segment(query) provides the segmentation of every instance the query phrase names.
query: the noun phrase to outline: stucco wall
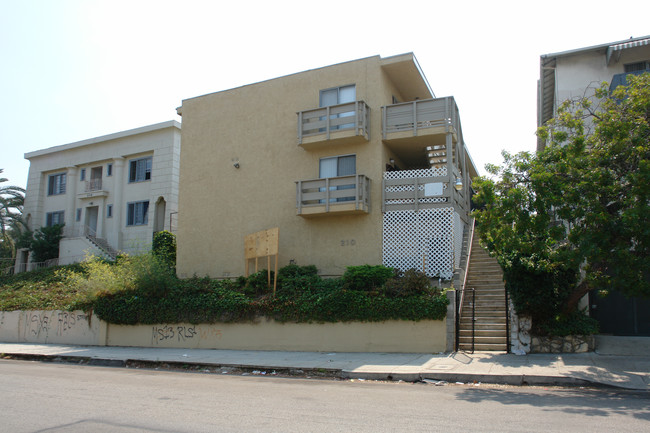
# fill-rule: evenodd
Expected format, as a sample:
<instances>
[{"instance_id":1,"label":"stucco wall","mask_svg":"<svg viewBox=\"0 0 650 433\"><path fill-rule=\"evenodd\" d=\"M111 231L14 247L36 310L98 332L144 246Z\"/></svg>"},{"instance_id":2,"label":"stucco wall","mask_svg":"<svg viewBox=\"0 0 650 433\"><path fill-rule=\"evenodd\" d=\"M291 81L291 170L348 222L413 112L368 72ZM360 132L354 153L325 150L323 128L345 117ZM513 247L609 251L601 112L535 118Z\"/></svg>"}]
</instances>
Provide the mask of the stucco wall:
<instances>
[{"instance_id":1,"label":"stucco wall","mask_svg":"<svg viewBox=\"0 0 650 433\"><path fill-rule=\"evenodd\" d=\"M46 311L17 311L13 312L0 312L0 341L6 342L47 343L89 345L246 350L369 352L425 353L444 352L447 348L447 321L391 321L375 323L362 322L313 324L279 323L272 320L261 319L254 323L176 324L140 325L134 326L112 325L99 320L96 316L89 317L84 312Z\"/></svg>"},{"instance_id":2,"label":"stucco wall","mask_svg":"<svg viewBox=\"0 0 650 433\"><path fill-rule=\"evenodd\" d=\"M24 212L29 219L31 228L36 229L45 224L47 212L64 211L65 235L71 237L79 236L83 231L83 226L88 223L87 216L90 208L97 208L97 236L107 239L113 248L132 253L140 252L150 248L154 226L156 202L161 196L165 201L164 229L169 229L170 213L178 211L178 177L180 165L180 124L172 121L32 152L25 155L30 161ZM151 180L128 183L130 160L147 156L152 156ZM149 200L148 225L126 226L127 204L131 202ZM52 196L47 194L48 175L67 172L66 193ZM101 191L86 193L86 182L90 181L93 168L101 169ZM83 250L69 252L69 256L83 256ZM107 214L107 205L112 205L112 217ZM81 209L80 221L76 221L77 209ZM108 175L108 164L112 164L112 175ZM85 169L85 180L81 179L81 169Z\"/></svg>"},{"instance_id":3,"label":"stucco wall","mask_svg":"<svg viewBox=\"0 0 650 433\"><path fill-rule=\"evenodd\" d=\"M132 346L201 348L244 350L328 351L349 352L444 352L446 348L446 330L444 321L393 321L377 323L367 323L363 322L312 324L280 323L270 320L262 319L256 323L228 323L192 325L187 324L136 326L109 326L107 345Z\"/></svg>"},{"instance_id":4,"label":"stucco wall","mask_svg":"<svg viewBox=\"0 0 650 433\"><path fill-rule=\"evenodd\" d=\"M105 340L106 324L102 322L95 316L88 316L85 312L79 311L67 312L69 311L16 311L8 312L0 311L0 341L12 343L42 343L88 345L102 345Z\"/></svg>"},{"instance_id":5,"label":"stucco wall","mask_svg":"<svg viewBox=\"0 0 650 433\"><path fill-rule=\"evenodd\" d=\"M380 264L382 249L381 178L391 154L382 142L381 125L381 106L392 103L392 96L401 97L381 66L378 56L299 73L182 101L182 125L183 157L181 163L177 270L181 277L200 276L225 277L243 275L245 268L243 241L246 235L274 227L280 227L279 268L293 261L300 265L315 264L323 275L341 275L349 265ZM352 215L338 215L334 213L307 219L296 214L296 181L319 178L319 158L356 154L356 173L366 175L370 180L370 210L368 214ZM344 145L328 142L307 150L297 144L297 111L318 108L320 90L352 84L356 85L356 100L365 101L370 108L370 138L368 142Z\"/></svg>"}]
</instances>

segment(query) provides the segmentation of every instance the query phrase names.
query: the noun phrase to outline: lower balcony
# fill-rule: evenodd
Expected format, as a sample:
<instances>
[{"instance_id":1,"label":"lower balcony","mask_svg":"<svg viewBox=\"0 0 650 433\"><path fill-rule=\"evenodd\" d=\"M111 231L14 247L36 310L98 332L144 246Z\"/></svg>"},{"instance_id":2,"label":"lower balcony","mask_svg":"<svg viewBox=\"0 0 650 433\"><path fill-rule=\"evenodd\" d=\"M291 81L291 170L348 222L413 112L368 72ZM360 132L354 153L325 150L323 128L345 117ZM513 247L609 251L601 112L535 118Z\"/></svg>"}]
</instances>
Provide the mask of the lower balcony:
<instances>
[{"instance_id":1,"label":"lower balcony","mask_svg":"<svg viewBox=\"0 0 650 433\"><path fill-rule=\"evenodd\" d=\"M296 181L297 191L297 214L304 217L321 216L332 214L363 214L369 212L370 204L370 179L363 175L353 175L348 176Z\"/></svg>"}]
</instances>

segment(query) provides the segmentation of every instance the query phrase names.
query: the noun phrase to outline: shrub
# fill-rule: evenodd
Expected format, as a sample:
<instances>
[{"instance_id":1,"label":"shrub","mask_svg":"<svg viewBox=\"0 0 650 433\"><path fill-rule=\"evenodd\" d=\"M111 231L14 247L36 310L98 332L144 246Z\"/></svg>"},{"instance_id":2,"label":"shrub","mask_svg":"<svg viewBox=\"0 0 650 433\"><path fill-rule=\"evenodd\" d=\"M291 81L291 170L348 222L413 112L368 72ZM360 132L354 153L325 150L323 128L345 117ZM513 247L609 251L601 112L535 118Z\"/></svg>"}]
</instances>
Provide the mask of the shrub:
<instances>
[{"instance_id":1,"label":"shrub","mask_svg":"<svg viewBox=\"0 0 650 433\"><path fill-rule=\"evenodd\" d=\"M264 269L245 277L240 277L238 281L241 288L241 292L248 296L255 297L268 294L272 292L272 286L269 288L269 273ZM274 278L274 271L270 271L270 278L271 284L273 284Z\"/></svg>"},{"instance_id":2,"label":"shrub","mask_svg":"<svg viewBox=\"0 0 650 433\"><path fill-rule=\"evenodd\" d=\"M574 270L565 268L559 263L536 256L526 257L513 253L505 259L500 260L504 272L505 286L518 314L530 316L532 320L533 332L542 332L539 328L542 324L560 315L573 288L577 281L578 275Z\"/></svg>"},{"instance_id":3,"label":"shrub","mask_svg":"<svg viewBox=\"0 0 650 433\"><path fill-rule=\"evenodd\" d=\"M59 257L59 243L63 235L62 236L63 223L50 226L44 226L35 231L32 239L22 239L20 242L27 243L32 255L32 262L42 262Z\"/></svg>"},{"instance_id":4,"label":"shrub","mask_svg":"<svg viewBox=\"0 0 650 433\"><path fill-rule=\"evenodd\" d=\"M362 265L360 266L352 266L348 267L342 277L344 287L352 290L367 291L377 290L385 284L388 279L394 276L394 269L381 265Z\"/></svg>"},{"instance_id":5,"label":"shrub","mask_svg":"<svg viewBox=\"0 0 650 433\"><path fill-rule=\"evenodd\" d=\"M152 244L152 253L175 272L176 264L176 252L177 248L175 235L168 231L165 230L155 233Z\"/></svg>"},{"instance_id":6,"label":"shrub","mask_svg":"<svg viewBox=\"0 0 650 433\"><path fill-rule=\"evenodd\" d=\"M318 271L315 265L304 266L292 265L284 266L278 271L277 294L280 295L294 296L306 291L317 291L322 279L317 275Z\"/></svg>"},{"instance_id":7,"label":"shrub","mask_svg":"<svg viewBox=\"0 0 650 433\"><path fill-rule=\"evenodd\" d=\"M576 311L567 316L563 315L559 315L552 319L543 322L536 328L539 335L557 336L562 337L572 335L590 335L598 333L598 324L597 320L586 315L584 311Z\"/></svg>"},{"instance_id":8,"label":"shrub","mask_svg":"<svg viewBox=\"0 0 650 433\"><path fill-rule=\"evenodd\" d=\"M78 291L85 293L85 297L79 304L91 305L93 301L99 297L123 291L131 291L138 290L143 294L162 297L173 285L176 279L171 270L158 258L150 253L138 256L123 255L118 257L115 262L109 262L99 257L91 257L80 265L84 271L65 270L63 274L66 285Z\"/></svg>"},{"instance_id":9,"label":"shrub","mask_svg":"<svg viewBox=\"0 0 650 433\"><path fill-rule=\"evenodd\" d=\"M387 281L383 288L385 293L389 296L403 297L420 295L425 294L431 294L435 292L431 285L431 282L428 276L422 272L414 269L410 269L404 272L396 271L394 276Z\"/></svg>"}]
</instances>

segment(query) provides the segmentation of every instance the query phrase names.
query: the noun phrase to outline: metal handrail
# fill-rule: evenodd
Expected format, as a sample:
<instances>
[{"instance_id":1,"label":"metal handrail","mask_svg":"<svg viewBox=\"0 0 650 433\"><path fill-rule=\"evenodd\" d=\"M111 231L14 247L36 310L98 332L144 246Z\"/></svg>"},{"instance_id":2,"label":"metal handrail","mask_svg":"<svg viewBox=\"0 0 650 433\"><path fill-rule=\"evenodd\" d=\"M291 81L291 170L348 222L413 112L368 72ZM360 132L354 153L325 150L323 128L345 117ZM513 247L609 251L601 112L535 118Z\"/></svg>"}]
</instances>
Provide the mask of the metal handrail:
<instances>
[{"instance_id":1,"label":"metal handrail","mask_svg":"<svg viewBox=\"0 0 650 433\"><path fill-rule=\"evenodd\" d=\"M460 289L461 293L460 305L459 307L458 316L459 322L462 315L462 307L464 299L464 291L467 280L468 273L473 241L475 226L475 218L472 218L470 225L469 241L468 246L468 250L467 257L465 265L465 272L463 277L463 281Z\"/></svg>"},{"instance_id":2,"label":"metal handrail","mask_svg":"<svg viewBox=\"0 0 650 433\"><path fill-rule=\"evenodd\" d=\"M472 302L472 339L471 352L473 355L475 348L475 325L476 321L475 314L475 293L476 293L474 288L472 288L472 297L473 295Z\"/></svg>"}]
</instances>

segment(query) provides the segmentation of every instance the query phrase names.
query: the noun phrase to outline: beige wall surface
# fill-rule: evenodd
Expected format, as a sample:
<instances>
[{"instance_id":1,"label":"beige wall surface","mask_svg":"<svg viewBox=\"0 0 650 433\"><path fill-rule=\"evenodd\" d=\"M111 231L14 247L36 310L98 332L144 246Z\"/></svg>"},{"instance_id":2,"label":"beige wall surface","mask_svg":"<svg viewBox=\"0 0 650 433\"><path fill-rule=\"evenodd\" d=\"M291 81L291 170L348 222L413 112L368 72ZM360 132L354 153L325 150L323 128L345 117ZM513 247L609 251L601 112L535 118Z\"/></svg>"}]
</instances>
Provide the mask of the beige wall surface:
<instances>
[{"instance_id":1,"label":"beige wall surface","mask_svg":"<svg viewBox=\"0 0 650 433\"><path fill-rule=\"evenodd\" d=\"M14 311L8 312L0 311L0 341L12 343L42 343L88 345L102 345L105 338L106 323L102 322L95 316L90 317L84 311Z\"/></svg>"},{"instance_id":2,"label":"beige wall surface","mask_svg":"<svg viewBox=\"0 0 650 433\"><path fill-rule=\"evenodd\" d=\"M106 239L113 248L133 253L149 250L154 229L155 202L161 197L166 201L165 215L163 219L165 229L169 229L170 213L178 211L178 181L180 166L180 126L177 122L171 121L96 138L27 153L30 165L24 211L24 215L29 216L31 228L35 229L45 224L47 212L64 211L65 234L70 237L79 236L87 221L86 216L91 208L97 208L97 236ZM132 202L150 200L148 225L126 226L127 203ZM152 156L151 179L143 182L128 182L130 160ZM48 196L48 175L66 173L66 193ZM86 183L91 179L93 168L101 169L101 191L86 193ZM65 253L69 256L83 256L83 250ZM112 205L112 217L107 217L107 205ZM82 210L80 221L76 221L77 208ZM108 177L108 164L112 164L112 175ZM85 180L81 180L81 173L85 168Z\"/></svg>"},{"instance_id":3,"label":"beige wall surface","mask_svg":"<svg viewBox=\"0 0 650 433\"><path fill-rule=\"evenodd\" d=\"M282 323L262 318L254 323L178 324L165 324L129 326L108 324L94 316L90 317L81 311L15 311L0 313L0 341L11 343L38 343L178 348L249 350L308 351L425 353L446 351L447 337L446 321L401 321L310 324Z\"/></svg>"},{"instance_id":4,"label":"beige wall surface","mask_svg":"<svg viewBox=\"0 0 650 433\"><path fill-rule=\"evenodd\" d=\"M446 334L445 321L391 321L375 323L360 322L313 324L281 323L270 320L262 319L257 323L186 324L123 326L113 325L109 326L107 346L125 346L246 350L313 351L363 352L428 353L446 351Z\"/></svg>"},{"instance_id":5,"label":"beige wall surface","mask_svg":"<svg viewBox=\"0 0 650 433\"><path fill-rule=\"evenodd\" d=\"M182 101L183 127L182 131L183 153L181 164L177 268L180 277L200 276L231 277L243 275L245 267L243 242L246 235L273 227L280 227L279 267L287 265L291 260L300 265L315 264L323 275L341 275L349 265L381 264L382 217L381 210L381 177L389 156L381 140L381 106L392 103L395 87L381 68L378 56L292 75ZM296 215L296 181L319 178L319 158L356 154L356 172L371 178L369 214L347 215L328 214L320 217L306 218ZM297 144L297 112L319 107L319 90L352 84L356 85L356 99L365 101L370 106L370 141L348 145L327 143L307 151Z\"/></svg>"}]
</instances>

